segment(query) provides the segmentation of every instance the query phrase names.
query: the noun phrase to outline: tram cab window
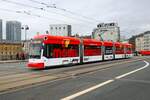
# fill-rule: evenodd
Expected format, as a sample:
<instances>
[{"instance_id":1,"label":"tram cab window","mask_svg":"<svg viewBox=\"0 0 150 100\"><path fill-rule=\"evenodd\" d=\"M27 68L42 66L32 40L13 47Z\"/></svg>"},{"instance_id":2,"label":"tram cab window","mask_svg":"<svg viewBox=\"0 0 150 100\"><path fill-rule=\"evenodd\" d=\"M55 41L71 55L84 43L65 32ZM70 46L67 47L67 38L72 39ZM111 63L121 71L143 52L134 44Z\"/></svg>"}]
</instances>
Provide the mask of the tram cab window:
<instances>
[{"instance_id":1,"label":"tram cab window","mask_svg":"<svg viewBox=\"0 0 150 100\"><path fill-rule=\"evenodd\" d=\"M30 47L29 57L32 58L40 59L41 55L42 44L40 43L32 43L31 42Z\"/></svg>"},{"instance_id":2,"label":"tram cab window","mask_svg":"<svg viewBox=\"0 0 150 100\"><path fill-rule=\"evenodd\" d=\"M106 46L105 49L105 55L112 55L113 53L113 47L111 46Z\"/></svg>"}]
</instances>

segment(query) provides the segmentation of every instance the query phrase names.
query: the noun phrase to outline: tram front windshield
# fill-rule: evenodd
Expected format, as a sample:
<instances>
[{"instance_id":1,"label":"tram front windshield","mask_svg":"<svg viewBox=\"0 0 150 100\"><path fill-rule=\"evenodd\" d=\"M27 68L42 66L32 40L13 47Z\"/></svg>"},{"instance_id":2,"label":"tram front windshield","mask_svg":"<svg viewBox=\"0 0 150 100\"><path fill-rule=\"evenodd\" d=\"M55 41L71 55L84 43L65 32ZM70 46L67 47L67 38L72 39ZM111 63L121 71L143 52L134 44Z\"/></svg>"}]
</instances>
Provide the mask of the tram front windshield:
<instances>
[{"instance_id":1,"label":"tram front windshield","mask_svg":"<svg viewBox=\"0 0 150 100\"><path fill-rule=\"evenodd\" d=\"M30 58L33 58L40 59L41 55L42 44L40 43L32 42L30 45L30 53L29 54Z\"/></svg>"}]
</instances>

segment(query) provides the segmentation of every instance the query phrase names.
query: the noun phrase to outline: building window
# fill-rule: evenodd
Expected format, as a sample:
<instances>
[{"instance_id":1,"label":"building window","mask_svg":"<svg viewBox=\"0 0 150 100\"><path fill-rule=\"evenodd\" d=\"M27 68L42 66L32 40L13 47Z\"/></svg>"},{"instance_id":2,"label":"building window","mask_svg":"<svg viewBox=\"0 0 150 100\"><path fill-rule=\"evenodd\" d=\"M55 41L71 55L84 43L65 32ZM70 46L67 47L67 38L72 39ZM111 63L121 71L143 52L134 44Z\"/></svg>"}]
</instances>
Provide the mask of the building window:
<instances>
[{"instance_id":1,"label":"building window","mask_svg":"<svg viewBox=\"0 0 150 100\"><path fill-rule=\"evenodd\" d=\"M55 29L57 30L57 26Z\"/></svg>"},{"instance_id":2,"label":"building window","mask_svg":"<svg viewBox=\"0 0 150 100\"><path fill-rule=\"evenodd\" d=\"M51 27L51 30L53 30L53 27Z\"/></svg>"},{"instance_id":3,"label":"building window","mask_svg":"<svg viewBox=\"0 0 150 100\"><path fill-rule=\"evenodd\" d=\"M59 30L61 30L61 27L59 27Z\"/></svg>"},{"instance_id":4,"label":"building window","mask_svg":"<svg viewBox=\"0 0 150 100\"><path fill-rule=\"evenodd\" d=\"M102 27L102 25L98 25L98 27Z\"/></svg>"},{"instance_id":5,"label":"building window","mask_svg":"<svg viewBox=\"0 0 150 100\"><path fill-rule=\"evenodd\" d=\"M62 28L65 29L65 27Z\"/></svg>"},{"instance_id":6,"label":"building window","mask_svg":"<svg viewBox=\"0 0 150 100\"><path fill-rule=\"evenodd\" d=\"M114 26L114 23L110 23L110 26Z\"/></svg>"}]
</instances>

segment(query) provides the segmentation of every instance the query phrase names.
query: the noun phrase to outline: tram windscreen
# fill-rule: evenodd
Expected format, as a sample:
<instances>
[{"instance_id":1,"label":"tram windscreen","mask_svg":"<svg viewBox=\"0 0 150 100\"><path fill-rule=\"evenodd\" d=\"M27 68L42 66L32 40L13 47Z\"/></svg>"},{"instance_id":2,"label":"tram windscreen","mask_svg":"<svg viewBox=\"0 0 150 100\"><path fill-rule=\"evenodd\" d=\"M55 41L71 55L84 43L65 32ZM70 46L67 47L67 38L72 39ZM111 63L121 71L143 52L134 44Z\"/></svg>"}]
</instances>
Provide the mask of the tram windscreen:
<instances>
[{"instance_id":1,"label":"tram windscreen","mask_svg":"<svg viewBox=\"0 0 150 100\"><path fill-rule=\"evenodd\" d=\"M35 42L31 42L30 47L29 57L32 58L34 58L39 59L41 55L42 44L40 42L34 41Z\"/></svg>"}]
</instances>

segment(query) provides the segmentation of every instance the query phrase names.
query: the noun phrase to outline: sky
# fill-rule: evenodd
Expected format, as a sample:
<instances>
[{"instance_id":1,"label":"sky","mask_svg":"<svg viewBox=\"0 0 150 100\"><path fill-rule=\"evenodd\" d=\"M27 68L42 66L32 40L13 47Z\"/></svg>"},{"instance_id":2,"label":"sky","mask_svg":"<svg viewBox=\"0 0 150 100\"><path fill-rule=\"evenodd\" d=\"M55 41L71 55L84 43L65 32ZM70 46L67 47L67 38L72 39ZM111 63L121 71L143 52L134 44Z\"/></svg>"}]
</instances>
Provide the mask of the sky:
<instances>
[{"instance_id":1,"label":"sky","mask_svg":"<svg viewBox=\"0 0 150 100\"><path fill-rule=\"evenodd\" d=\"M28 25L30 29L28 30L27 34L28 38L32 38L38 32L42 34L46 32L45 31L49 30L49 25L52 24L68 24L72 25L72 33L75 34L77 33L81 35L90 35L92 32L94 28L96 28L97 24L102 23L117 22L121 30L121 35L127 37L127 38L140 33L146 31L150 30L150 12L149 14L150 5L149 7L150 1L148 0L0 0L0 17L4 22L4 27L3 25L4 31L4 36L3 36L5 39L5 22L7 21L14 20L22 22L22 26L27 25ZM49 6L55 5L58 9L52 8L32 1L37 1L41 3L46 4ZM24 31L22 31L22 39L24 39Z\"/></svg>"}]
</instances>

